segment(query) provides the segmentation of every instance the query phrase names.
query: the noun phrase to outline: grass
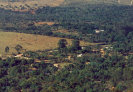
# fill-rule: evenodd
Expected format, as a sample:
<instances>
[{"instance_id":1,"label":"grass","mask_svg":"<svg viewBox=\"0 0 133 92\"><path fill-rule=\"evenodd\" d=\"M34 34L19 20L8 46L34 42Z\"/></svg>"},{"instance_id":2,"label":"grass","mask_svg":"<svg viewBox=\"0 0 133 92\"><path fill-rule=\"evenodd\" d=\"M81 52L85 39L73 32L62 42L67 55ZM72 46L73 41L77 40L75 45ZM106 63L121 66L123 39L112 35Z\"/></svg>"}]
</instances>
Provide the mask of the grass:
<instances>
[{"instance_id":1,"label":"grass","mask_svg":"<svg viewBox=\"0 0 133 92\"><path fill-rule=\"evenodd\" d=\"M74 64L72 63L56 63L60 65L59 66L63 68L64 66L68 66L70 64Z\"/></svg>"},{"instance_id":2,"label":"grass","mask_svg":"<svg viewBox=\"0 0 133 92\"><path fill-rule=\"evenodd\" d=\"M58 32L67 34L68 35L72 35L73 34L77 36L79 36L79 32L73 31L74 32L69 32L71 31L64 29L60 29L62 30L53 31L54 33Z\"/></svg>"},{"instance_id":3,"label":"grass","mask_svg":"<svg viewBox=\"0 0 133 92\"><path fill-rule=\"evenodd\" d=\"M3 2L0 0L0 7L7 9L9 9L13 10L11 9L20 10L22 9L20 8L24 6L27 10L28 9L32 8L33 9L43 6L49 6L53 7L58 6L64 2L64 0L29 0L31 1L27 0L23 2L23 0L20 1L22 2ZM28 4L28 8L27 6Z\"/></svg>"},{"instance_id":4,"label":"grass","mask_svg":"<svg viewBox=\"0 0 133 92\"><path fill-rule=\"evenodd\" d=\"M60 39L61 39L63 38L56 37L44 36L40 35L36 35L23 33L7 32L0 32L0 54L6 54L5 51L5 47L8 46L9 48L9 53L7 54L17 53L15 49L13 48L18 44L19 44L25 49L28 51L30 50L33 51L42 50L49 49L53 49L58 47L58 45L57 44ZM80 46L95 45L95 43L83 42L85 41L80 41ZM67 47L68 46L72 44L72 42L70 41L74 39L66 39L68 43ZM24 52L23 50L22 52Z\"/></svg>"}]
</instances>

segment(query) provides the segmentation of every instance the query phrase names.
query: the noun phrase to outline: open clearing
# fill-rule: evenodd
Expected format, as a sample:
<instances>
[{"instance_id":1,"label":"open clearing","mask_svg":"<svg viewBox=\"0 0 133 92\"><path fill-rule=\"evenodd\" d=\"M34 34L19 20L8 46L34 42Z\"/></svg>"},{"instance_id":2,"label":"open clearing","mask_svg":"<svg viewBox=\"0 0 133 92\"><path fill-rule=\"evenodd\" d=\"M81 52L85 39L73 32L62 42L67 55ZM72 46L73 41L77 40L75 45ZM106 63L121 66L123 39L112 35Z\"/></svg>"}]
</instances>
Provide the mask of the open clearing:
<instances>
[{"instance_id":1,"label":"open clearing","mask_svg":"<svg viewBox=\"0 0 133 92\"><path fill-rule=\"evenodd\" d=\"M43 25L45 24L49 25L53 25L55 23L53 22L34 22L34 25L38 26L36 25Z\"/></svg>"},{"instance_id":2,"label":"open clearing","mask_svg":"<svg viewBox=\"0 0 133 92\"><path fill-rule=\"evenodd\" d=\"M66 0L35 0L27 1L29 0L23 1L23 0L19 2L3 2L0 0L0 7L2 8L14 10L21 10L22 7L26 9L32 9L30 8L35 9L39 8L37 7L48 6L54 7L58 6L64 2Z\"/></svg>"},{"instance_id":3,"label":"open clearing","mask_svg":"<svg viewBox=\"0 0 133 92\"><path fill-rule=\"evenodd\" d=\"M25 49L28 51L28 50L35 51L39 50L52 49L57 48L58 46L57 44L60 39L61 39L63 38L56 37L44 36L40 35L28 34L23 33L7 32L0 32L0 54L5 54L5 47L8 46L9 48L9 53L7 54L17 53L15 49L13 48L18 44L19 44ZM94 45L94 43L84 42L85 41L80 41L80 44L81 46ZM68 43L68 46L72 44L71 40L73 39L66 39Z\"/></svg>"}]
</instances>

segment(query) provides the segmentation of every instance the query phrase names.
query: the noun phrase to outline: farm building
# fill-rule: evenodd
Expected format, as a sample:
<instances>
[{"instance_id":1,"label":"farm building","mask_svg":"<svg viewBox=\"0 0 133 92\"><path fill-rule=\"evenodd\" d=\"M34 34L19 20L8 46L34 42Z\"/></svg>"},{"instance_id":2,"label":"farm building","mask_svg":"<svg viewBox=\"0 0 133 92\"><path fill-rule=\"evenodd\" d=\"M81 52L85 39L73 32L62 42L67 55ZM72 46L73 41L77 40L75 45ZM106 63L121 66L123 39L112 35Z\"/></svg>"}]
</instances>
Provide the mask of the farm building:
<instances>
[{"instance_id":1,"label":"farm building","mask_svg":"<svg viewBox=\"0 0 133 92\"><path fill-rule=\"evenodd\" d=\"M24 55L22 54L17 54L17 55L13 57L22 57Z\"/></svg>"},{"instance_id":2,"label":"farm building","mask_svg":"<svg viewBox=\"0 0 133 92\"><path fill-rule=\"evenodd\" d=\"M101 56L102 58L105 54L105 52L103 48L100 50Z\"/></svg>"},{"instance_id":3,"label":"farm building","mask_svg":"<svg viewBox=\"0 0 133 92\"><path fill-rule=\"evenodd\" d=\"M95 33L105 32L103 31L105 30L97 30L96 28Z\"/></svg>"},{"instance_id":4,"label":"farm building","mask_svg":"<svg viewBox=\"0 0 133 92\"><path fill-rule=\"evenodd\" d=\"M81 46L82 51L84 48L85 50L87 46Z\"/></svg>"},{"instance_id":5,"label":"farm building","mask_svg":"<svg viewBox=\"0 0 133 92\"><path fill-rule=\"evenodd\" d=\"M58 68L59 66L59 64L54 64L54 66Z\"/></svg>"},{"instance_id":6,"label":"farm building","mask_svg":"<svg viewBox=\"0 0 133 92\"><path fill-rule=\"evenodd\" d=\"M53 57L53 55L47 55L47 57Z\"/></svg>"},{"instance_id":7,"label":"farm building","mask_svg":"<svg viewBox=\"0 0 133 92\"><path fill-rule=\"evenodd\" d=\"M71 59L72 57L73 56L68 56L68 59Z\"/></svg>"},{"instance_id":8,"label":"farm building","mask_svg":"<svg viewBox=\"0 0 133 92\"><path fill-rule=\"evenodd\" d=\"M84 54L81 54L77 55L77 57L82 57L83 55Z\"/></svg>"},{"instance_id":9,"label":"farm building","mask_svg":"<svg viewBox=\"0 0 133 92\"><path fill-rule=\"evenodd\" d=\"M52 61L50 60L44 60L45 63L50 63Z\"/></svg>"},{"instance_id":10,"label":"farm building","mask_svg":"<svg viewBox=\"0 0 133 92\"><path fill-rule=\"evenodd\" d=\"M42 61L38 59L35 59L34 62L36 63L40 63Z\"/></svg>"}]
</instances>

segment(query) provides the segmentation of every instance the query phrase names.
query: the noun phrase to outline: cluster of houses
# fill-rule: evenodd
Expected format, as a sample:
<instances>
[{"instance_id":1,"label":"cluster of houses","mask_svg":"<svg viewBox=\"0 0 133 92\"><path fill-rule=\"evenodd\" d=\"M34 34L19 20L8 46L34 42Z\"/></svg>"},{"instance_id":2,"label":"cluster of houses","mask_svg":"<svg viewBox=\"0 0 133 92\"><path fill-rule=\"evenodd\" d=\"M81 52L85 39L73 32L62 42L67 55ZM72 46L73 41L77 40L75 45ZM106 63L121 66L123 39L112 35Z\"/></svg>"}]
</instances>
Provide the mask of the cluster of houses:
<instances>
[{"instance_id":1,"label":"cluster of houses","mask_svg":"<svg viewBox=\"0 0 133 92\"><path fill-rule=\"evenodd\" d=\"M101 49L100 50L92 50L92 52L98 52L99 51L101 53L101 57L103 57L106 53L105 54L106 50L111 50L114 48L112 47L107 45L103 45ZM19 59L23 58L26 59L30 59L32 58L24 57L23 54L18 54L16 55L8 56L9 57L21 58ZM51 60L43 60L35 59L34 61L35 63L39 63L43 61L46 63L51 63ZM74 59L73 55L68 55L68 57L64 59L71 60L73 57ZM53 64L54 66L58 68L61 66L57 63ZM6 60L7 56L4 56L3 55L3 58L1 54L1 58L2 60ZM49 53L54 52L59 50L51 50L47 52ZM76 57L82 57L83 56L82 52L80 55L79 53ZM82 50L87 48L85 47L87 46L83 46L82 48L81 46ZM37 70L34 68L29 68L29 70ZM53 55L47 55L47 57L53 57ZM87 63L88 65L88 62ZM31 64L31 66L32 66L32 65Z\"/></svg>"},{"instance_id":2,"label":"cluster of houses","mask_svg":"<svg viewBox=\"0 0 133 92\"><path fill-rule=\"evenodd\" d=\"M106 53L105 54L106 50L111 50L109 51L113 50L113 47L105 45L100 49L101 57L102 57L107 54Z\"/></svg>"}]
</instances>

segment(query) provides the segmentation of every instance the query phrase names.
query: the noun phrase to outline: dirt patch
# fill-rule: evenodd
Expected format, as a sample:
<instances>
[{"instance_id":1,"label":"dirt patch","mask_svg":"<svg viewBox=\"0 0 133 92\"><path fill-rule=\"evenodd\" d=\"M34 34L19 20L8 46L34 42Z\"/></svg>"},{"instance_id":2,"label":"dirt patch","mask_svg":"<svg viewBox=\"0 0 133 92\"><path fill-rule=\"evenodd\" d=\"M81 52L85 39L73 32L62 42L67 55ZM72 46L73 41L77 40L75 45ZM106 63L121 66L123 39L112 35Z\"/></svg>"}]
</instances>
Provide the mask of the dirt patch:
<instances>
[{"instance_id":1,"label":"dirt patch","mask_svg":"<svg viewBox=\"0 0 133 92\"><path fill-rule=\"evenodd\" d=\"M31 10L26 9L24 10L12 10L10 11L21 12L28 12L32 14L36 14L35 13L37 9Z\"/></svg>"},{"instance_id":2,"label":"dirt patch","mask_svg":"<svg viewBox=\"0 0 133 92\"><path fill-rule=\"evenodd\" d=\"M9 54L16 53L17 53L15 49L13 48L18 44L19 44L25 49L28 51L28 50L35 51L39 50L52 49L57 48L58 46L57 44L60 39L61 39L63 38L55 37L45 36L39 35L27 34L23 33L7 32L0 32L0 54L5 54L5 47L8 46L10 50L9 49ZM80 45L83 46L89 45L93 45L95 43L83 42L85 41L80 41ZM66 39L68 43L67 47L68 46L72 44L72 42L70 41L74 39Z\"/></svg>"},{"instance_id":3,"label":"dirt patch","mask_svg":"<svg viewBox=\"0 0 133 92\"><path fill-rule=\"evenodd\" d=\"M35 25L45 25L43 24L52 25L55 23L53 22L34 22Z\"/></svg>"}]
</instances>

